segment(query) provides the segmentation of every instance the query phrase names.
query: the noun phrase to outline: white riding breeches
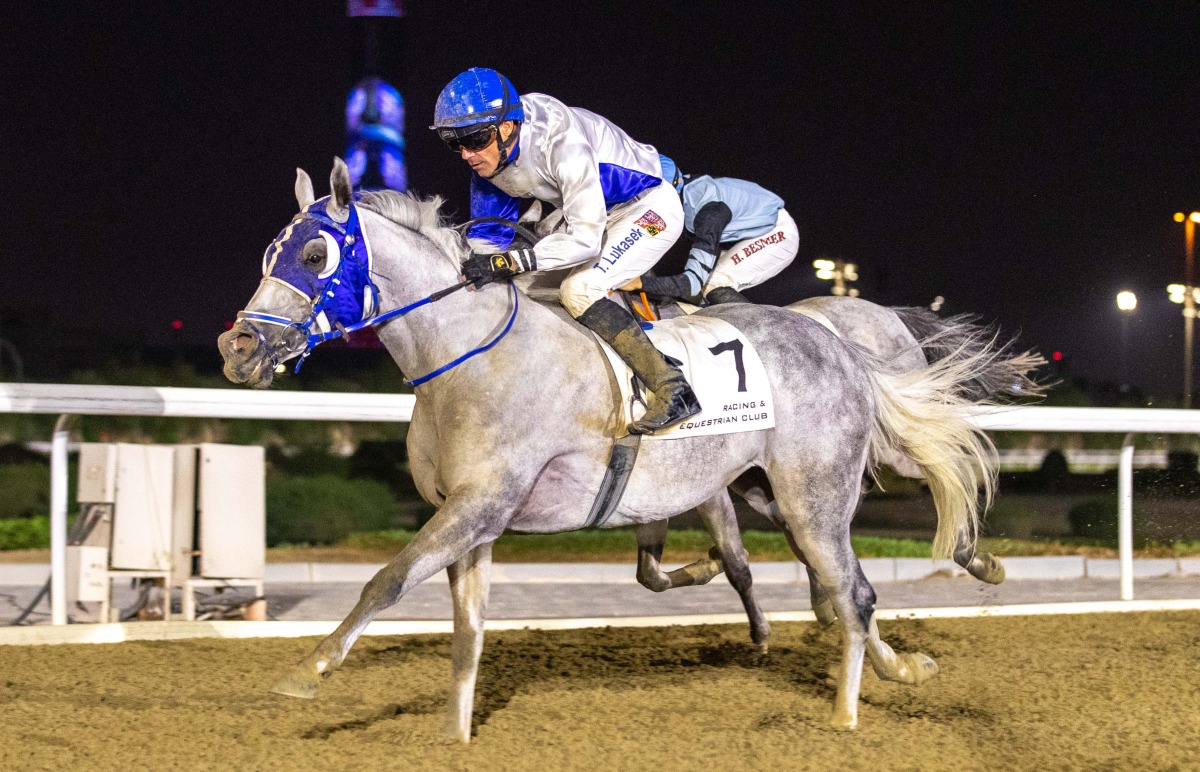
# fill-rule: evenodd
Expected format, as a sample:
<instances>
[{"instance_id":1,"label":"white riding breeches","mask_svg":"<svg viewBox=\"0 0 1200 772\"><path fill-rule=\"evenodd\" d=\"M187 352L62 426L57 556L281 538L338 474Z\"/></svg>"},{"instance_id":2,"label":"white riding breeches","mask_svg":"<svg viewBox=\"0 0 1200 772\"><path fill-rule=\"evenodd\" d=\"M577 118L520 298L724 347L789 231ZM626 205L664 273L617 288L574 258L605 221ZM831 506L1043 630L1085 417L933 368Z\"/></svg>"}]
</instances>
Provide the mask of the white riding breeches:
<instances>
[{"instance_id":1,"label":"white riding breeches","mask_svg":"<svg viewBox=\"0 0 1200 772\"><path fill-rule=\"evenodd\" d=\"M573 317L578 317L595 302L606 297L614 290L647 272L659 261L684 231L684 214L679 196L669 184L661 184L644 192L636 198L610 210L600 253L596 259L578 266L561 284L560 301Z\"/></svg>"},{"instance_id":2,"label":"white riding breeches","mask_svg":"<svg viewBox=\"0 0 1200 772\"><path fill-rule=\"evenodd\" d=\"M738 290L756 286L775 276L793 261L798 252L799 234L796 223L787 211L780 208L774 229L760 236L740 241L722 251L712 273L703 289L703 295L718 287L728 287Z\"/></svg>"}]
</instances>

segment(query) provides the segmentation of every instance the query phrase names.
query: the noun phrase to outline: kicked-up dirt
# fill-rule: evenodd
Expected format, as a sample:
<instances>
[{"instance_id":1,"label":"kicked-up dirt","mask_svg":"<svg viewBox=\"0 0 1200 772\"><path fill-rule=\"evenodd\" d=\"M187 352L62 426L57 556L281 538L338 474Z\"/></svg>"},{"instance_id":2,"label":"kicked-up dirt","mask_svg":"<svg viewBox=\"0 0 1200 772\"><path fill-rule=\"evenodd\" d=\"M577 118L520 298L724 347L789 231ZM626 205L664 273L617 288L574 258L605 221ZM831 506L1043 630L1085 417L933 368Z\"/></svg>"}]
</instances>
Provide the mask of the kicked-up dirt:
<instances>
[{"instance_id":1,"label":"kicked-up dirt","mask_svg":"<svg viewBox=\"0 0 1200 772\"><path fill-rule=\"evenodd\" d=\"M440 732L449 678L449 637L364 638L313 702L268 694L273 679L312 648L316 639L222 640L0 648L0 769L134 770L251 769L357 770L412 769L524 770L825 769L897 770L1190 769L1200 768L1200 612L881 622L883 637L899 651L921 651L937 659L942 674L919 688L881 681L867 667L856 732L835 732L827 726L833 695L831 673L840 651L838 631L809 624L776 624L770 654L759 656L742 626L488 633L478 683L474 738L470 747L445 743Z\"/></svg>"}]
</instances>

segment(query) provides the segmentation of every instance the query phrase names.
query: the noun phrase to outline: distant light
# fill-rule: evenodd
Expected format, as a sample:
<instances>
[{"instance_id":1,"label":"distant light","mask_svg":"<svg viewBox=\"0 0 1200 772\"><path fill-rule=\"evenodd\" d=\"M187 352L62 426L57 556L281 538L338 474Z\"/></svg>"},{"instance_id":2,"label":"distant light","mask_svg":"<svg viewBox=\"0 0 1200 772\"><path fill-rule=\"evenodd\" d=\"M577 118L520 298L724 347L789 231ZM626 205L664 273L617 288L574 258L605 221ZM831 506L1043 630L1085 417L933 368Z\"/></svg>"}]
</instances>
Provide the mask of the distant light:
<instances>
[{"instance_id":1,"label":"distant light","mask_svg":"<svg viewBox=\"0 0 1200 772\"><path fill-rule=\"evenodd\" d=\"M1064 357L1063 353L1060 351L1054 351L1052 355L1053 361L1062 361Z\"/></svg>"},{"instance_id":2,"label":"distant light","mask_svg":"<svg viewBox=\"0 0 1200 772\"><path fill-rule=\"evenodd\" d=\"M944 296L937 295L934 299L930 305L930 310L935 312L939 311L945 302Z\"/></svg>"},{"instance_id":3,"label":"distant light","mask_svg":"<svg viewBox=\"0 0 1200 772\"><path fill-rule=\"evenodd\" d=\"M182 321L178 319L171 321L171 327L175 330L181 330L183 326Z\"/></svg>"},{"instance_id":4,"label":"distant light","mask_svg":"<svg viewBox=\"0 0 1200 772\"><path fill-rule=\"evenodd\" d=\"M234 323L233 321L226 321L225 324L225 329L228 330L232 330Z\"/></svg>"},{"instance_id":5,"label":"distant light","mask_svg":"<svg viewBox=\"0 0 1200 772\"><path fill-rule=\"evenodd\" d=\"M1122 311L1132 311L1136 309L1137 305L1137 299L1135 294L1130 291L1120 291L1116 297L1117 308Z\"/></svg>"},{"instance_id":6,"label":"distant light","mask_svg":"<svg viewBox=\"0 0 1200 772\"><path fill-rule=\"evenodd\" d=\"M1174 221L1179 222L1183 222L1185 218L1184 213L1180 212L1174 213Z\"/></svg>"},{"instance_id":7,"label":"distant light","mask_svg":"<svg viewBox=\"0 0 1200 772\"><path fill-rule=\"evenodd\" d=\"M817 278L823 280L831 280L834 278L834 274L833 270L821 268L816 273Z\"/></svg>"},{"instance_id":8,"label":"distant light","mask_svg":"<svg viewBox=\"0 0 1200 772\"><path fill-rule=\"evenodd\" d=\"M1192 212L1188 218L1194 223L1200 222L1200 212Z\"/></svg>"},{"instance_id":9,"label":"distant light","mask_svg":"<svg viewBox=\"0 0 1200 772\"><path fill-rule=\"evenodd\" d=\"M819 270L832 271L835 267L833 260L823 259L818 259L813 261L813 267Z\"/></svg>"}]
</instances>

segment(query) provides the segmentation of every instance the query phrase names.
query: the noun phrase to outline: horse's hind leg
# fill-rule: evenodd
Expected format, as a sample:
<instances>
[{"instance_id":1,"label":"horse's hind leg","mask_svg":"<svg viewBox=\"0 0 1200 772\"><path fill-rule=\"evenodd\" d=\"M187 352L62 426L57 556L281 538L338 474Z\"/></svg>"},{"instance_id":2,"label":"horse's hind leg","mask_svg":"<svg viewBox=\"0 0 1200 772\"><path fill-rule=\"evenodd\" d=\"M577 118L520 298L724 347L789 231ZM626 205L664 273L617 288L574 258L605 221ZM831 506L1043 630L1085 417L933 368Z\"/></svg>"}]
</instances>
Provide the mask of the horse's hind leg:
<instances>
[{"instance_id":1,"label":"horse's hind leg","mask_svg":"<svg viewBox=\"0 0 1200 772\"><path fill-rule=\"evenodd\" d=\"M961 527L957 533L956 544L953 556L955 562L966 570L971 575L981 581L992 584L1001 584L1005 578L1005 568L999 559L991 553L977 552L975 539L966 527Z\"/></svg>"},{"instance_id":2,"label":"horse's hind leg","mask_svg":"<svg viewBox=\"0 0 1200 772\"><path fill-rule=\"evenodd\" d=\"M831 723L836 728L850 729L857 725L857 711L863 665L875 601L875 593L867 581L851 548L848 531L839 534L832 532L839 525L831 523L819 523L814 526L825 532L814 533L792 532L798 547L805 555L817 583L828 591L830 601L842 626L843 648L837 693Z\"/></svg>"},{"instance_id":3,"label":"horse's hind leg","mask_svg":"<svg viewBox=\"0 0 1200 772\"><path fill-rule=\"evenodd\" d=\"M484 625L489 593L492 544L488 543L475 548L462 558L447 567L454 612L454 630L452 644L452 690L445 730L451 738L466 743L470 738L475 686L483 643Z\"/></svg>"}]
</instances>

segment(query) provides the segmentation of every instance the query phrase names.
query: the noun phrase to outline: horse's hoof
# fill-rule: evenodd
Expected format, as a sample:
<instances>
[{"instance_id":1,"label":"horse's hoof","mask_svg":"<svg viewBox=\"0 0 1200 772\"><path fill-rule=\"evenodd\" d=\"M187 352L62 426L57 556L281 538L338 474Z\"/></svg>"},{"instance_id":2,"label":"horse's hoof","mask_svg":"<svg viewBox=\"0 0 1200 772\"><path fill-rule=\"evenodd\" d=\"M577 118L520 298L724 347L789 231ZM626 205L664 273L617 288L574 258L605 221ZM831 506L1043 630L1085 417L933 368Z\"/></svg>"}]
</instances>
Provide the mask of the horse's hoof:
<instances>
[{"instance_id":1,"label":"horse's hoof","mask_svg":"<svg viewBox=\"0 0 1200 772\"><path fill-rule=\"evenodd\" d=\"M448 722L443 726L442 738L446 744L469 745L471 737L470 727L461 727L455 722Z\"/></svg>"},{"instance_id":2,"label":"horse's hoof","mask_svg":"<svg viewBox=\"0 0 1200 772\"><path fill-rule=\"evenodd\" d=\"M1005 579L1005 568L997 557L989 553L979 553L971 560L967 567L967 571L978 580L991 584L1001 584Z\"/></svg>"},{"instance_id":3,"label":"horse's hoof","mask_svg":"<svg viewBox=\"0 0 1200 772\"><path fill-rule=\"evenodd\" d=\"M270 692L281 695L305 699L314 699L320 686L320 680L318 676L304 669L297 668L279 680L270 688Z\"/></svg>"},{"instance_id":4,"label":"horse's hoof","mask_svg":"<svg viewBox=\"0 0 1200 772\"><path fill-rule=\"evenodd\" d=\"M830 720L830 726L834 729L840 731L851 731L857 729L857 716L852 713L835 709Z\"/></svg>"},{"instance_id":5,"label":"horse's hoof","mask_svg":"<svg viewBox=\"0 0 1200 772\"><path fill-rule=\"evenodd\" d=\"M939 668L933 659L921 653L913 652L899 655L899 657L907 667L908 677L905 682L915 685L922 684L940 673Z\"/></svg>"},{"instance_id":6,"label":"horse's hoof","mask_svg":"<svg viewBox=\"0 0 1200 772\"><path fill-rule=\"evenodd\" d=\"M828 600L814 605L813 610L817 620L822 626L829 626L837 621L837 615L832 602Z\"/></svg>"}]
</instances>

